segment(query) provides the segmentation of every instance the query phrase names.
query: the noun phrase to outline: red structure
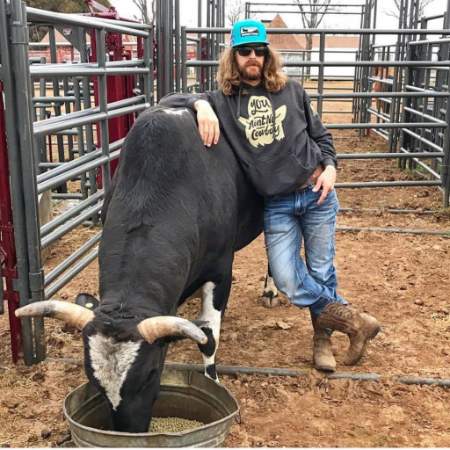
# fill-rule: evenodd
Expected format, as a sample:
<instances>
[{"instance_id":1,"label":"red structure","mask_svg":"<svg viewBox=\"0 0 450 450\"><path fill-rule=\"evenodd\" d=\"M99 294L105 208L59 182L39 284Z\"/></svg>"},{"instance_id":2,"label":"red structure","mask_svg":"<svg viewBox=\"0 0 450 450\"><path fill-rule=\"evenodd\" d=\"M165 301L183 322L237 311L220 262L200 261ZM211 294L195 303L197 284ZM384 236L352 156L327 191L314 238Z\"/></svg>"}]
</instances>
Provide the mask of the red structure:
<instances>
[{"instance_id":1,"label":"red structure","mask_svg":"<svg viewBox=\"0 0 450 450\"><path fill-rule=\"evenodd\" d=\"M3 101L3 85L0 81L0 173L2 176L0 178L0 267L2 283L1 287L3 294L2 298L7 301L10 327L12 358L15 363L18 361L19 353L21 346L21 325L20 320L15 317L14 313L19 305L19 294L13 289L13 280L17 278L16 256L10 192L8 158L6 132L4 115L5 111ZM0 308L3 309L3 300Z\"/></svg>"}]
</instances>

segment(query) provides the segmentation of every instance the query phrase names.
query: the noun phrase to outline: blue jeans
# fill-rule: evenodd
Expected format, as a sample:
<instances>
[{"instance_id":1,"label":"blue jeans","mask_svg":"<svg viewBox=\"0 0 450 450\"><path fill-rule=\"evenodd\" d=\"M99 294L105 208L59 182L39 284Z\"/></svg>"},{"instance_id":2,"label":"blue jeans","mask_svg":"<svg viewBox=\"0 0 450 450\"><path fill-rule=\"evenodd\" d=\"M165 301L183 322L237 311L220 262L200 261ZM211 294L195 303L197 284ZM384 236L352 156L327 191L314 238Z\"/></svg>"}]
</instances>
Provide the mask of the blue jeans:
<instances>
[{"instance_id":1,"label":"blue jeans","mask_svg":"<svg viewBox=\"0 0 450 450\"><path fill-rule=\"evenodd\" d=\"M318 316L326 305L331 302L348 303L337 294L337 277L333 261L335 254L335 239L336 217L339 205L335 190L331 191L321 205L316 204L321 192L312 192L312 185L290 194L273 196L265 199L264 223L265 239L269 263L276 287L287 296L294 305L301 307L309 307L312 315ZM300 255L302 241L304 245L305 262Z\"/></svg>"}]
</instances>

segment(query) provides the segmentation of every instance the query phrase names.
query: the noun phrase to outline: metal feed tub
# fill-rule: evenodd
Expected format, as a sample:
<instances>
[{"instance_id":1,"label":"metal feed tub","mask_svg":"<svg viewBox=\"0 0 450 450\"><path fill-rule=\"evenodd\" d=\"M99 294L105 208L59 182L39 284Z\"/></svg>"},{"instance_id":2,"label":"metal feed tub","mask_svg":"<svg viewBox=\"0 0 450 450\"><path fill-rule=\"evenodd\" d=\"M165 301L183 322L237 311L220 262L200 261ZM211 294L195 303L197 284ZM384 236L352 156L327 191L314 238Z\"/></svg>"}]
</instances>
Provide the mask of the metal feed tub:
<instances>
[{"instance_id":1,"label":"metal feed tub","mask_svg":"<svg viewBox=\"0 0 450 450\"><path fill-rule=\"evenodd\" d=\"M176 433L130 433L110 431L109 415L106 401L101 394L88 383L81 385L70 393L64 401L64 414L69 423L74 444L81 447L210 447L219 446L224 440L232 424L233 419L240 411L236 400L226 388L215 383L198 372L169 369L165 369L162 374L161 381L161 391L159 399L154 404L153 417L179 417L203 422L205 425L194 429Z\"/></svg>"}]
</instances>

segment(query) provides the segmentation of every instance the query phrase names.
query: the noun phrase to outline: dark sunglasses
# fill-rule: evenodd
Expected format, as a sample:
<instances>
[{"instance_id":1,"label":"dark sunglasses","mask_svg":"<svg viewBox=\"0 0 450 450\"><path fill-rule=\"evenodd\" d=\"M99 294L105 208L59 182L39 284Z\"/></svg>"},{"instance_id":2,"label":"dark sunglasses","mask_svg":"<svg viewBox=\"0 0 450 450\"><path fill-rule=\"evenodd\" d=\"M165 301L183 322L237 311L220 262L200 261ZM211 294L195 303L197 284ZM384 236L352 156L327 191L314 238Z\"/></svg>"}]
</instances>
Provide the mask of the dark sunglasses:
<instances>
[{"instance_id":1,"label":"dark sunglasses","mask_svg":"<svg viewBox=\"0 0 450 450\"><path fill-rule=\"evenodd\" d=\"M267 47L265 46L251 47L253 46L240 46L242 47L238 47L235 49L238 54L243 57L249 57L253 50L255 54L255 56L259 57L266 56L267 54Z\"/></svg>"}]
</instances>

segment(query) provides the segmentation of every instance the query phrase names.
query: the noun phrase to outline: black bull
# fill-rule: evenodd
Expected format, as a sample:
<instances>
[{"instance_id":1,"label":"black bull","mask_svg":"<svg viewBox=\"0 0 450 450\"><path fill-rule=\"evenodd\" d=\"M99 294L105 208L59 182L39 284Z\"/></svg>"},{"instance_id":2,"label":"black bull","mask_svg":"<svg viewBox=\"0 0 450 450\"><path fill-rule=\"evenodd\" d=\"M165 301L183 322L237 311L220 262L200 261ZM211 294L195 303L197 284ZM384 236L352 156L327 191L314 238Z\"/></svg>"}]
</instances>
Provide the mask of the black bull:
<instances>
[{"instance_id":1,"label":"black bull","mask_svg":"<svg viewBox=\"0 0 450 450\"><path fill-rule=\"evenodd\" d=\"M119 168L104 208L104 226L99 252L100 284L100 305L92 311L77 305L56 301L39 302L18 310L18 316L45 315L60 318L82 329L85 352L85 368L88 379L98 387L108 400L111 410L111 426L118 431L141 432L148 430L153 404L159 393L160 376L169 342L181 336L190 338L198 343L203 357L207 376L217 380L214 359L219 341L221 318L227 305L231 284L234 252L247 245L261 233L263 201L248 183L232 151L223 136L212 150L207 151L201 140L191 111L154 107L141 114L126 138ZM175 317L178 306L200 288L202 292L202 310L198 321L192 322Z\"/></svg>"}]
</instances>

